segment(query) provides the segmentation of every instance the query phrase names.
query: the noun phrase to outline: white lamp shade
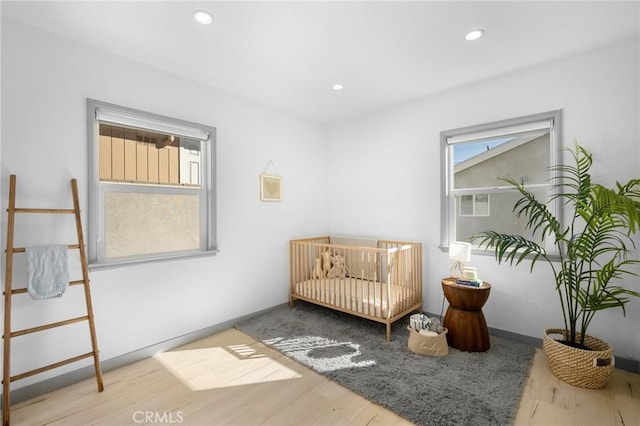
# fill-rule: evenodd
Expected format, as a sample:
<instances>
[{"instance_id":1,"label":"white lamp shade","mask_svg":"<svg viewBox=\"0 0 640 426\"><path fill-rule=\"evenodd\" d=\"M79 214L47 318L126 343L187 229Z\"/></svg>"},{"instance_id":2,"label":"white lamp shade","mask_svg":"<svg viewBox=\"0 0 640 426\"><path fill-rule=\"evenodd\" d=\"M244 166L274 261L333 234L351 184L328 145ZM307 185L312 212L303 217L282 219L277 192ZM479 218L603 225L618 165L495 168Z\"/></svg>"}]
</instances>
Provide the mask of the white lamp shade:
<instances>
[{"instance_id":1,"label":"white lamp shade","mask_svg":"<svg viewBox=\"0 0 640 426\"><path fill-rule=\"evenodd\" d=\"M449 259L454 261L463 262L470 262L471 258L471 244L467 242L451 241L449 247Z\"/></svg>"}]
</instances>

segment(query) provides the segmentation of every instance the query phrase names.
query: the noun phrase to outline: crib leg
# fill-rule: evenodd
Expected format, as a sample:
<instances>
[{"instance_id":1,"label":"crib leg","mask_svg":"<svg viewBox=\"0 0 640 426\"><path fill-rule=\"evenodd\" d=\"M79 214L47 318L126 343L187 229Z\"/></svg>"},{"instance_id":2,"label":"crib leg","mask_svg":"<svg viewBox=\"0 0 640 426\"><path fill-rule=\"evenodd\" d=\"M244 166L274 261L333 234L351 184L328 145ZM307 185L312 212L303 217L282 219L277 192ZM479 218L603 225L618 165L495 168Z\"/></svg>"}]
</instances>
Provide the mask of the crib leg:
<instances>
[{"instance_id":1,"label":"crib leg","mask_svg":"<svg viewBox=\"0 0 640 426\"><path fill-rule=\"evenodd\" d=\"M386 327L386 332L387 342L390 342L391 338L391 323L389 322L387 322Z\"/></svg>"},{"instance_id":2,"label":"crib leg","mask_svg":"<svg viewBox=\"0 0 640 426\"><path fill-rule=\"evenodd\" d=\"M290 297L289 304L289 308L292 309L293 307L294 299Z\"/></svg>"}]
</instances>

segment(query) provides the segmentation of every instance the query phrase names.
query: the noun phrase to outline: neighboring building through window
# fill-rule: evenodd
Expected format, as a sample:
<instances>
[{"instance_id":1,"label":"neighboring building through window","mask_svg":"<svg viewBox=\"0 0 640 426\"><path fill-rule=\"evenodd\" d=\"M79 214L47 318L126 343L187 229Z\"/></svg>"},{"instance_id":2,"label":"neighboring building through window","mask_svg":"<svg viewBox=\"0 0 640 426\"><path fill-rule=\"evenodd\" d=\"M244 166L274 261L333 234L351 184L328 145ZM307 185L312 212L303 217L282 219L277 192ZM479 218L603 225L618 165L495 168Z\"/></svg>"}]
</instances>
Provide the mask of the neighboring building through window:
<instances>
[{"instance_id":1,"label":"neighboring building through window","mask_svg":"<svg viewBox=\"0 0 640 426\"><path fill-rule=\"evenodd\" d=\"M499 177L515 178L520 181L554 212L560 207L550 198L552 185L549 167L556 163L559 143L560 110L546 113L442 132L443 209L442 244L445 248L450 241L467 241L476 232L490 229L502 232L531 236L525 231L523 222L515 217L512 208L521 195Z\"/></svg>"},{"instance_id":2,"label":"neighboring building through window","mask_svg":"<svg viewBox=\"0 0 640 426\"><path fill-rule=\"evenodd\" d=\"M88 122L90 166L89 235L89 262L93 265L106 265L213 253L216 249L215 214L215 128L100 102L88 99Z\"/></svg>"}]
</instances>

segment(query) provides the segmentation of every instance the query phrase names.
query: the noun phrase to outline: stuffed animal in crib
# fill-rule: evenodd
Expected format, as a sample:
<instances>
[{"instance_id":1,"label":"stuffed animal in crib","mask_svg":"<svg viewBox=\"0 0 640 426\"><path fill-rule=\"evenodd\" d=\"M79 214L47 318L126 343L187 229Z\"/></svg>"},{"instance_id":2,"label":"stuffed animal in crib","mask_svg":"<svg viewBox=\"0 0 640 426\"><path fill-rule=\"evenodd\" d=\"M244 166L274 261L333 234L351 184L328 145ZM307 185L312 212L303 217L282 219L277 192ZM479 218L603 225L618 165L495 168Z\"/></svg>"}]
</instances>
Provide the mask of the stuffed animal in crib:
<instances>
[{"instance_id":1,"label":"stuffed animal in crib","mask_svg":"<svg viewBox=\"0 0 640 426\"><path fill-rule=\"evenodd\" d=\"M330 278L345 278L346 274L345 269L345 260L342 255L336 254L332 260L333 265L331 268L329 275Z\"/></svg>"},{"instance_id":2,"label":"stuffed animal in crib","mask_svg":"<svg viewBox=\"0 0 640 426\"><path fill-rule=\"evenodd\" d=\"M329 276L328 275L331 269L331 258L332 258L330 250L326 250L321 253L322 257L322 267L323 277Z\"/></svg>"},{"instance_id":3,"label":"stuffed animal in crib","mask_svg":"<svg viewBox=\"0 0 640 426\"><path fill-rule=\"evenodd\" d=\"M315 264L314 268L312 272L312 278L314 279L323 277L323 272L320 258L316 258L315 260Z\"/></svg>"}]
</instances>

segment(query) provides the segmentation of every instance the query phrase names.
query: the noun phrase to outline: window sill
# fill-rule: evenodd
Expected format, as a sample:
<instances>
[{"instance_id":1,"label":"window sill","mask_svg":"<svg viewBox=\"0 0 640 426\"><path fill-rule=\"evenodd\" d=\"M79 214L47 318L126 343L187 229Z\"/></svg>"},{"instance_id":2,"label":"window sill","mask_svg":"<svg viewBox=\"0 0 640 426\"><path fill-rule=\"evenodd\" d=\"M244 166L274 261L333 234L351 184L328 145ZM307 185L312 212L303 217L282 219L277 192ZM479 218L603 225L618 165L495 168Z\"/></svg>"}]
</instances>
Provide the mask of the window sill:
<instances>
[{"instance_id":1,"label":"window sill","mask_svg":"<svg viewBox=\"0 0 640 426\"><path fill-rule=\"evenodd\" d=\"M153 258L129 259L115 262L95 263L90 263L88 267L90 271L110 269L114 269L124 267L143 264L179 260L195 258L215 256L220 251L217 249L213 249L204 252L190 253L172 255Z\"/></svg>"},{"instance_id":2,"label":"window sill","mask_svg":"<svg viewBox=\"0 0 640 426\"><path fill-rule=\"evenodd\" d=\"M471 252L472 255L489 256L495 258L495 249L481 249L474 247ZM549 254L548 256L554 263L560 260L559 255L555 254ZM447 253L449 252L449 246L440 245L439 248L442 252ZM531 259L535 255L528 255L525 259ZM538 259L541 260L542 258Z\"/></svg>"}]
</instances>

